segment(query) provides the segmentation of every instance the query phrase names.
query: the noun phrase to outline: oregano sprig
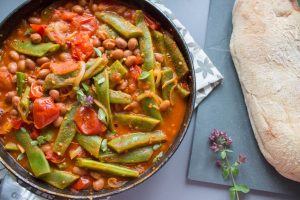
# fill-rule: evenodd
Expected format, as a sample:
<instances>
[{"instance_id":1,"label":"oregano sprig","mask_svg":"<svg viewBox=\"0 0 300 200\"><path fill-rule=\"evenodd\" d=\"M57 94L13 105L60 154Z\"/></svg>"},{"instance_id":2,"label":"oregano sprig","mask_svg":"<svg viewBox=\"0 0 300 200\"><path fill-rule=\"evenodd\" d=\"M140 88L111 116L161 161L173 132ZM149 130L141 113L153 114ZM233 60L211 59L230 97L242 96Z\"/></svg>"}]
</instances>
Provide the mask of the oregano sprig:
<instances>
[{"instance_id":1,"label":"oregano sprig","mask_svg":"<svg viewBox=\"0 0 300 200\"><path fill-rule=\"evenodd\" d=\"M250 190L247 185L243 184L238 184L235 179L236 175L237 177L239 173L239 166L244 163L246 162L246 158L244 155L240 154L238 159L233 163L231 164L229 160L229 154L233 152L230 148L230 147L232 143L232 139L224 132L214 129L211 134L209 138L210 145L210 149L215 153L216 153L218 160L217 158L216 164L222 171L222 173L224 180L231 178L233 185L233 186L229 188L230 196L231 200L240 200L239 193L240 192L244 193L248 193Z\"/></svg>"}]
</instances>

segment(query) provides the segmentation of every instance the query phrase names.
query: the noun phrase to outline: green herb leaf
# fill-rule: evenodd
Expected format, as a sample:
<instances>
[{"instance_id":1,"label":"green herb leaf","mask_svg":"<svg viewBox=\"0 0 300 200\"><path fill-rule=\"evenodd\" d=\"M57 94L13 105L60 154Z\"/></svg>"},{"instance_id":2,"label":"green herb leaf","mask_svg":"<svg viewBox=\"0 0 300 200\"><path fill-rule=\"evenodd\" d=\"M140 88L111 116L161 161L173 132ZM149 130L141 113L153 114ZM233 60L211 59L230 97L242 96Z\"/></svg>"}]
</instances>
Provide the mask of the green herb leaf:
<instances>
[{"instance_id":1,"label":"green herb leaf","mask_svg":"<svg viewBox=\"0 0 300 200\"><path fill-rule=\"evenodd\" d=\"M143 71L139 77L139 80L144 80L149 77L150 73L147 71Z\"/></svg>"},{"instance_id":2,"label":"green herb leaf","mask_svg":"<svg viewBox=\"0 0 300 200\"><path fill-rule=\"evenodd\" d=\"M85 90L88 94L90 89L89 86L87 84L83 83L82 82L82 86L84 90Z\"/></svg>"},{"instance_id":3,"label":"green herb leaf","mask_svg":"<svg viewBox=\"0 0 300 200\"><path fill-rule=\"evenodd\" d=\"M51 139L51 138L43 136L38 136L37 139L38 145L40 146L45 143L50 141Z\"/></svg>"},{"instance_id":4,"label":"green herb leaf","mask_svg":"<svg viewBox=\"0 0 300 200\"><path fill-rule=\"evenodd\" d=\"M27 28L24 33L25 37L26 36L30 35L33 31L32 28Z\"/></svg>"},{"instance_id":5,"label":"green herb leaf","mask_svg":"<svg viewBox=\"0 0 300 200\"><path fill-rule=\"evenodd\" d=\"M97 82L99 85L105 82L105 78L103 77L101 77Z\"/></svg>"},{"instance_id":6,"label":"green herb leaf","mask_svg":"<svg viewBox=\"0 0 300 200\"><path fill-rule=\"evenodd\" d=\"M24 153L20 153L17 157L17 161L21 161L24 157L25 156Z\"/></svg>"},{"instance_id":7,"label":"green herb leaf","mask_svg":"<svg viewBox=\"0 0 300 200\"><path fill-rule=\"evenodd\" d=\"M98 57L102 57L102 53L98 48L94 48L94 50L96 53Z\"/></svg>"},{"instance_id":8,"label":"green herb leaf","mask_svg":"<svg viewBox=\"0 0 300 200\"><path fill-rule=\"evenodd\" d=\"M220 155L223 160L226 158L226 151L222 150L224 151L221 151Z\"/></svg>"},{"instance_id":9,"label":"green herb leaf","mask_svg":"<svg viewBox=\"0 0 300 200\"><path fill-rule=\"evenodd\" d=\"M107 143L107 139L104 139L101 144L101 150L102 152L106 152L108 149Z\"/></svg>"},{"instance_id":10,"label":"green herb leaf","mask_svg":"<svg viewBox=\"0 0 300 200\"><path fill-rule=\"evenodd\" d=\"M224 168L223 171L223 178L224 180L228 179L229 173L229 171L230 173L229 168Z\"/></svg>"},{"instance_id":11,"label":"green herb leaf","mask_svg":"<svg viewBox=\"0 0 300 200\"><path fill-rule=\"evenodd\" d=\"M78 89L77 92L77 101L81 103L83 106L85 103L86 95L84 93L81 89Z\"/></svg>"},{"instance_id":12,"label":"green herb leaf","mask_svg":"<svg viewBox=\"0 0 300 200\"><path fill-rule=\"evenodd\" d=\"M32 145L37 146L38 145L38 141L34 140L30 142L31 144Z\"/></svg>"},{"instance_id":13,"label":"green herb leaf","mask_svg":"<svg viewBox=\"0 0 300 200\"><path fill-rule=\"evenodd\" d=\"M231 171L234 176L237 176L239 173L239 168L238 170L237 166L233 166L235 165L231 166Z\"/></svg>"},{"instance_id":14,"label":"green herb leaf","mask_svg":"<svg viewBox=\"0 0 300 200\"><path fill-rule=\"evenodd\" d=\"M250 191L249 187L244 184L240 184L242 185L236 185L234 186L235 190L235 191L244 193L248 193Z\"/></svg>"},{"instance_id":15,"label":"green herb leaf","mask_svg":"<svg viewBox=\"0 0 300 200\"><path fill-rule=\"evenodd\" d=\"M231 200L235 200L236 194L235 188L233 187L232 186L229 190L230 194L230 198Z\"/></svg>"},{"instance_id":16,"label":"green herb leaf","mask_svg":"<svg viewBox=\"0 0 300 200\"><path fill-rule=\"evenodd\" d=\"M104 113L103 109L99 108L98 113L98 119L102 122L106 124L107 124L107 118L105 112Z\"/></svg>"},{"instance_id":17,"label":"green herb leaf","mask_svg":"<svg viewBox=\"0 0 300 200\"><path fill-rule=\"evenodd\" d=\"M158 161L163 157L164 153L162 152L160 152L153 160L154 163Z\"/></svg>"},{"instance_id":18,"label":"green herb leaf","mask_svg":"<svg viewBox=\"0 0 300 200\"><path fill-rule=\"evenodd\" d=\"M156 144L153 146L153 150L155 150L159 149L162 145L160 144Z\"/></svg>"}]
</instances>

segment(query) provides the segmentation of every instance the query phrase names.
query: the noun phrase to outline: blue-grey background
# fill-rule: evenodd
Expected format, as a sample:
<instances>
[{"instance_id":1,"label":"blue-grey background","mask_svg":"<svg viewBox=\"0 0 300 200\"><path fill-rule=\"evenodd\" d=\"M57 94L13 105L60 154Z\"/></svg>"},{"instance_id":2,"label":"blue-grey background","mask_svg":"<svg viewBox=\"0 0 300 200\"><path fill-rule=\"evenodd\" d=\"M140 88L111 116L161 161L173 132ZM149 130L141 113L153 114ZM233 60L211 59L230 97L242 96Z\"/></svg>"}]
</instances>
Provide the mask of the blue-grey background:
<instances>
[{"instance_id":1,"label":"blue-grey background","mask_svg":"<svg viewBox=\"0 0 300 200\"><path fill-rule=\"evenodd\" d=\"M187 176L191 148L195 122L195 118L194 116L188 132L183 142L176 153L164 167L156 174L142 184L131 190L110 198L114 200L164 200L168 199L177 200L229 200L227 189L227 187L220 186L193 181L188 181ZM200 46L204 46L207 18L210 0L163 0L166 6L170 8L181 22L186 26ZM251 193L243 197L244 200L287 200L287 197L268 193L258 192L252 191ZM13 9L25 0L0 0L0 21ZM209 99L218 98L215 94L214 95L215 91L204 103L209 105L211 100ZM222 90L222 85L221 87L216 90ZM201 111L201 104L199 108ZM217 115L212 117L218 117Z\"/></svg>"}]
</instances>

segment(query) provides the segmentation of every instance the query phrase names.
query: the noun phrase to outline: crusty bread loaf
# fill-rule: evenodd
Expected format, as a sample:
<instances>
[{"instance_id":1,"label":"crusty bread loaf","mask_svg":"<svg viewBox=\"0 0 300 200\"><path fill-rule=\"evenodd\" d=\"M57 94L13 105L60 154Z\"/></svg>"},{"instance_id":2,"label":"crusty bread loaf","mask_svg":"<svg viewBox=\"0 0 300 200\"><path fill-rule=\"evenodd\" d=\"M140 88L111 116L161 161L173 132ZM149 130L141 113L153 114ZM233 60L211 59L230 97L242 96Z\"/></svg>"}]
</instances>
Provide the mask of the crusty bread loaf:
<instances>
[{"instance_id":1,"label":"crusty bread loaf","mask_svg":"<svg viewBox=\"0 0 300 200\"><path fill-rule=\"evenodd\" d=\"M278 172L289 179L300 182L300 12L296 2L291 0L237 0L233 12L233 31L230 45L232 57L239 77L253 130L261 151L268 162L275 167Z\"/></svg>"}]
</instances>

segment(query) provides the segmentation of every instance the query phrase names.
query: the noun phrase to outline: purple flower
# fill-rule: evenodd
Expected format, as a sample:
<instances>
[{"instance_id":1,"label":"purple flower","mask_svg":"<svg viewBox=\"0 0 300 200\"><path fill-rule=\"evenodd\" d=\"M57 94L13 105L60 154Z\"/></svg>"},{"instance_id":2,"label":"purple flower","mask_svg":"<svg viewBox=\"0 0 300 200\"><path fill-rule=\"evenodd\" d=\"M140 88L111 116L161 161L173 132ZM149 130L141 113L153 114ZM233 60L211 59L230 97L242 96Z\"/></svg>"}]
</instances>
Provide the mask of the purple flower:
<instances>
[{"instance_id":1,"label":"purple flower","mask_svg":"<svg viewBox=\"0 0 300 200\"><path fill-rule=\"evenodd\" d=\"M245 156L241 154L240 153L239 158L237 162L240 164L245 163L246 163L246 156Z\"/></svg>"},{"instance_id":2,"label":"purple flower","mask_svg":"<svg viewBox=\"0 0 300 200\"><path fill-rule=\"evenodd\" d=\"M223 163L221 160L217 160L216 163L217 167L222 167Z\"/></svg>"},{"instance_id":3,"label":"purple flower","mask_svg":"<svg viewBox=\"0 0 300 200\"><path fill-rule=\"evenodd\" d=\"M93 105L94 98L92 97L94 96L90 96L90 95L86 97L85 98L85 103L84 101L85 106L88 106L89 107Z\"/></svg>"},{"instance_id":4,"label":"purple flower","mask_svg":"<svg viewBox=\"0 0 300 200\"><path fill-rule=\"evenodd\" d=\"M211 144L210 148L215 152L217 152L221 149L227 148L232 144L232 140L225 132L214 129L209 137L210 144Z\"/></svg>"}]
</instances>

